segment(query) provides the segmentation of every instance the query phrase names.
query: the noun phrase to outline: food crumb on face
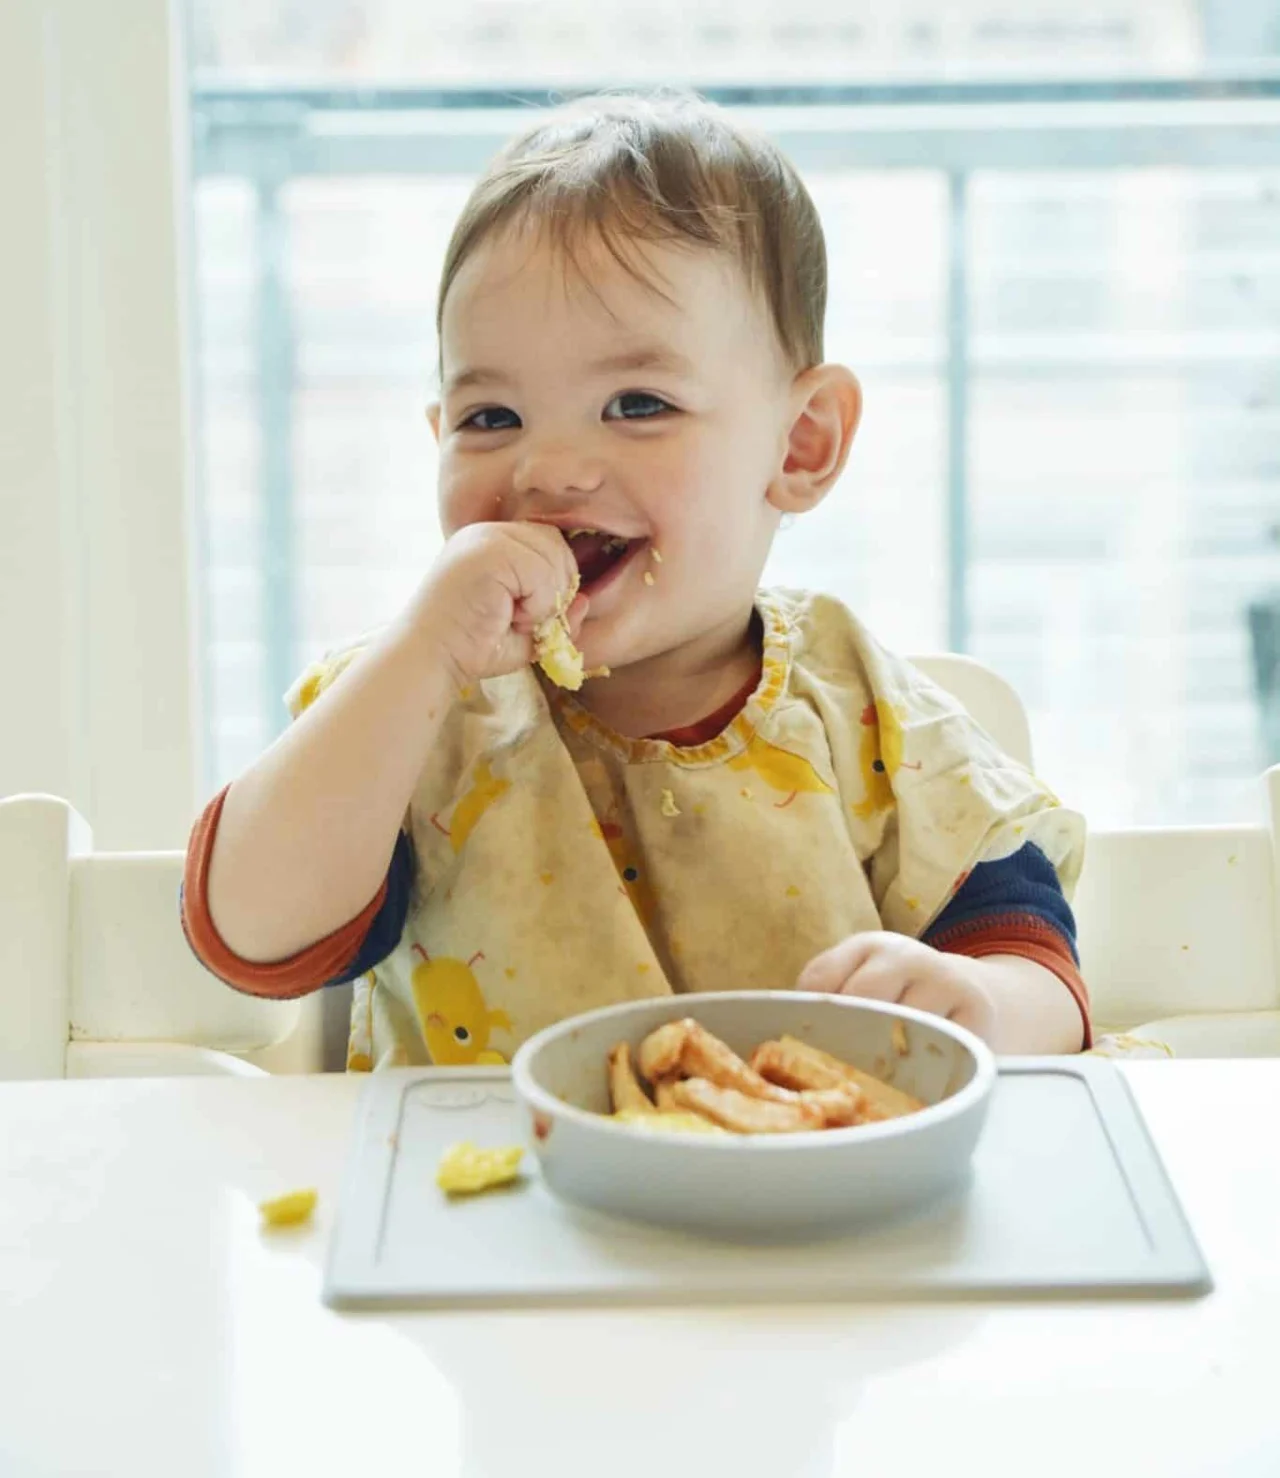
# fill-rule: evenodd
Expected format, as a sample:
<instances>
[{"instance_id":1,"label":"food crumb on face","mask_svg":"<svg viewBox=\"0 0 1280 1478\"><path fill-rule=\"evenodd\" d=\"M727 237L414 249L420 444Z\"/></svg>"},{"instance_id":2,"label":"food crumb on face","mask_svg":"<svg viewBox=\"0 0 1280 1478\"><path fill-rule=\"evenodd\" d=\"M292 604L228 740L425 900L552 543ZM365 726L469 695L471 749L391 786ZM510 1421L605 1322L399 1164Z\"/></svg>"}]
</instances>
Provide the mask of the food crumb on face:
<instances>
[{"instance_id":1,"label":"food crumb on face","mask_svg":"<svg viewBox=\"0 0 1280 1478\"><path fill-rule=\"evenodd\" d=\"M661 564L663 561L663 557L660 551L655 547L651 546L650 553L655 563Z\"/></svg>"},{"instance_id":2,"label":"food crumb on face","mask_svg":"<svg viewBox=\"0 0 1280 1478\"><path fill-rule=\"evenodd\" d=\"M661 814L668 818L675 818L682 814L675 800L673 792L668 789L663 789L661 797Z\"/></svg>"},{"instance_id":3,"label":"food crumb on face","mask_svg":"<svg viewBox=\"0 0 1280 1478\"><path fill-rule=\"evenodd\" d=\"M644 583L648 586L652 587L655 583L655 578L651 570L644 573Z\"/></svg>"},{"instance_id":4,"label":"food crumb on face","mask_svg":"<svg viewBox=\"0 0 1280 1478\"><path fill-rule=\"evenodd\" d=\"M586 680L593 680L611 677L611 668L606 665L602 665L589 670L584 675Z\"/></svg>"}]
</instances>

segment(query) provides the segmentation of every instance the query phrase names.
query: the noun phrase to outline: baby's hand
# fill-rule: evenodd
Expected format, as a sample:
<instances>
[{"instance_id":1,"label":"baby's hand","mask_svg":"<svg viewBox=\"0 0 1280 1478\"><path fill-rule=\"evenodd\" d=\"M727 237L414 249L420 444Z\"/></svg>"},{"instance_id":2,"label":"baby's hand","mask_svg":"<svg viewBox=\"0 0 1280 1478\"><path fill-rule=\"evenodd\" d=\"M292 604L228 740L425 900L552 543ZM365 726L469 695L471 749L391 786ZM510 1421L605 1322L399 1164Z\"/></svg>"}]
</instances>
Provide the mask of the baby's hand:
<instances>
[{"instance_id":1,"label":"baby's hand","mask_svg":"<svg viewBox=\"0 0 1280 1478\"><path fill-rule=\"evenodd\" d=\"M457 688L481 679L513 672L532 661L534 628L554 614L577 580L577 566L567 541L555 527L527 522L472 524L451 536L415 599L410 618L414 626L430 638ZM586 615L587 599L579 595L566 610L571 635L576 636Z\"/></svg>"},{"instance_id":2,"label":"baby's hand","mask_svg":"<svg viewBox=\"0 0 1280 1478\"><path fill-rule=\"evenodd\" d=\"M812 960L799 977L797 989L844 994L916 1008L951 1019L987 1040L992 1036L996 1014L995 1004L984 986L980 961L941 952L919 941L892 932L872 931L851 936Z\"/></svg>"}]
</instances>

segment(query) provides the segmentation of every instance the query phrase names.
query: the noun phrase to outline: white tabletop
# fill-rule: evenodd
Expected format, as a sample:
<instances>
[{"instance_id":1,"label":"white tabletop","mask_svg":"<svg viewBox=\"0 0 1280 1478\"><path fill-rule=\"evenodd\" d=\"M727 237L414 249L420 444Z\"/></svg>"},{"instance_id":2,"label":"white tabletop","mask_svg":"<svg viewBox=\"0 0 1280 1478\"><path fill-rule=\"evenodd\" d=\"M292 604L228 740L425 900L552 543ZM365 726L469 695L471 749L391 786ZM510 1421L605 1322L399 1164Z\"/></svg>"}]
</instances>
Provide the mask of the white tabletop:
<instances>
[{"instance_id":1,"label":"white tabletop","mask_svg":"<svg viewBox=\"0 0 1280 1478\"><path fill-rule=\"evenodd\" d=\"M1280 1113L1280 1061L1136 1063L1126 1069L1218 1283L1211 1297L1191 1302L1023 1303L765 1309L338 1315L319 1304L320 1274L361 1083L348 1077L0 1084L0 1474L7 1478L129 1474L129 1478L426 1472L435 1478L605 1475L609 1478L900 1478L904 1475L1256 1475L1280 1475L1280 1175L1272 1148ZM312 1228L264 1238L255 1202L306 1183L322 1192Z\"/></svg>"}]
</instances>

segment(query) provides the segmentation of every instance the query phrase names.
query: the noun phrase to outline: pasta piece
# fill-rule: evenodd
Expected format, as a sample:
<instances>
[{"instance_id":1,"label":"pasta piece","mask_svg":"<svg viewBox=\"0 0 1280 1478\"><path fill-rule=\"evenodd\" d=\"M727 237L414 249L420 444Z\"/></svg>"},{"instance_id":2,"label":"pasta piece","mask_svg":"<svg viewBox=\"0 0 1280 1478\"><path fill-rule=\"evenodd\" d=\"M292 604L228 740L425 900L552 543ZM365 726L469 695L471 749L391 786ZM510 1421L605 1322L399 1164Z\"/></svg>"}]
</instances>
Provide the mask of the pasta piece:
<instances>
[{"instance_id":1,"label":"pasta piece","mask_svg":"<svg viewBox=\"0 0 1280 1478\"><path fill-rule=\"evenodd\" d=\"M635 1075L629 1044L623 1042L616 1044L609 1054L609 1086L611 1103L614 1113L657 1113L656 1109Z\"/></svg>"},{"instance_id":2,"label":"pasta piece","mask_svg":"<svg viewBox=\"0 0 1280 1478\"><path fill-rule=\"evenodd\" d=\"M684 1108L699 1114L736 1133L751 1134L803 1132L823 1129L824 1121L822 1110L797 1098L789 1103L770 1102L699 1078L688 1078L674 1086L674 1100Z\"/></svg>"}]
</instances>

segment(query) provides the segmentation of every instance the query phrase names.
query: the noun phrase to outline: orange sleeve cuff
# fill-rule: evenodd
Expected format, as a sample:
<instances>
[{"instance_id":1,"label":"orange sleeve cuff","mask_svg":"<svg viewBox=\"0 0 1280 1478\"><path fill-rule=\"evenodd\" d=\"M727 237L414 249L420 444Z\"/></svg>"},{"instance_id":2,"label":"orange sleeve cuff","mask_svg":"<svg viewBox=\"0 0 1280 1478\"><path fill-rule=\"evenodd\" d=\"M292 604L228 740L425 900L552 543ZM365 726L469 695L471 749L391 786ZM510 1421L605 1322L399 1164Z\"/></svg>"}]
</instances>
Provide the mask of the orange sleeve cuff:
<instances>
[{"instance_id":1,"label":"orange sleeve cuff","mask_svg":"<svg viewBox=\"0 0 1280 1478\"><path fill-rule=\"evenodd\" d=\"M1093 1046L1093 1035L1088 991L1068 944L1059 932L1037 915L1013 913L992 916L956 926L929 942L940 950L973 958L1001 954L1029 959L1056 975L1071 993L1081 1013L1083 1024L1083 1051Z\"/></svg>"},{"instance_id":2,"label":"orange sleeve cuff","mask_svg":"<svg viewBox=\"0 0 1280 1478\"><path fill-rule=\"evenodd\" d=\"M262 964L242 959L225 944L212 921L207 896L209 865L228 786L212 799L193 827L187 850L181 899L181 918L189 945L204 966L230 986L255 996L290 1000L314 992L340 975L353 963L388 891L385 877L376 895L360 914L336 931L287 959Z\"/></svg>"}]
</instances>

